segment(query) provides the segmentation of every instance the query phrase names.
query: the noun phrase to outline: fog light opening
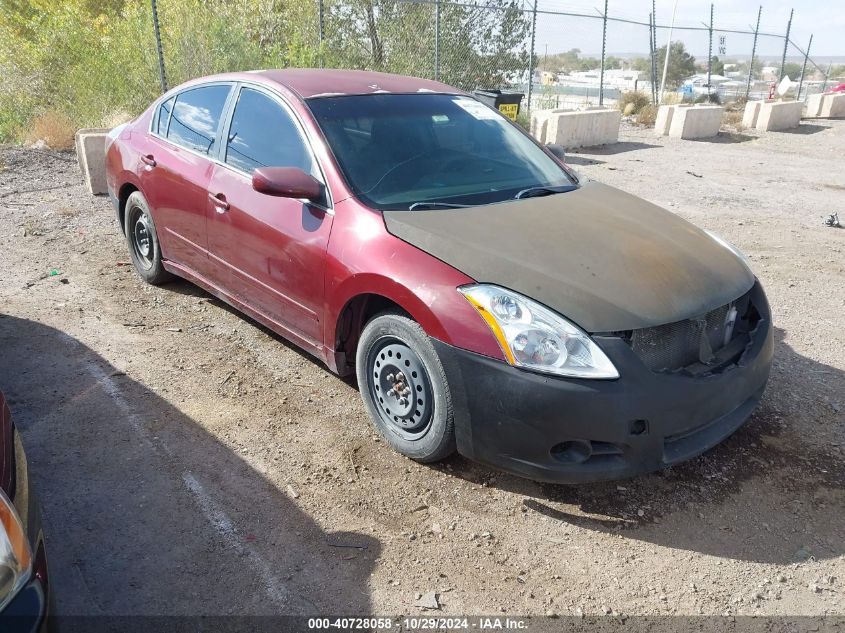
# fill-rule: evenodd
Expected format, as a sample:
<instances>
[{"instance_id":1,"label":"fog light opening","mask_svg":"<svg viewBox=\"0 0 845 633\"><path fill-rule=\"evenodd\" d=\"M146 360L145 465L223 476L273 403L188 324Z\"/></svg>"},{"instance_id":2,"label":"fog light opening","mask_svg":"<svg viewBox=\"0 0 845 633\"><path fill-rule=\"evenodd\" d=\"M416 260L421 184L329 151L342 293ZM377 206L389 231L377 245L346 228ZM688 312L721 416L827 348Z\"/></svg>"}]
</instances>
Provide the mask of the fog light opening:
<instances>
[{"instance_id":1,"label":"fog light opening","mask_svg":"<svg viewBox=\"0 0 845 633\"><path fill-rule=\"evenodd\" d=\"M552 447L550 453L553 458L561 462L574 464L583 463L591 457L592 451L590 442L582 440L572 440L560 443Z\"/></svg>"}]
</instances>

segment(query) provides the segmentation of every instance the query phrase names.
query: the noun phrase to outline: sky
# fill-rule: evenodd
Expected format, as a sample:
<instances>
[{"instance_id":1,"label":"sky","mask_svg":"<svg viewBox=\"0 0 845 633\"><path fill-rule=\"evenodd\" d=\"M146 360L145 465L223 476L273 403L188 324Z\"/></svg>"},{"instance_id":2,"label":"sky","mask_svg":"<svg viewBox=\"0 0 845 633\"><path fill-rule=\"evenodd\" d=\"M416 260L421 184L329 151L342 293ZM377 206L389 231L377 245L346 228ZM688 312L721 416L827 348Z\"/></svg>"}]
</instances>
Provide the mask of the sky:
<instances>
[{"instance_id":1,"label":"sky","mask_svg":"<svg viewBox=\"0 0 845 633\"><path fill-rule=\"evenodd\" d=\"M811 33L813 40L810 56L818 61L840 56L845 63L845 3L839 0L714 0L714 28L754 31L758 9L762 5L760 33L785 34L791 8L795 9L789 38L805 52ZM603 0L538 0L536 51L541 57L546 51L550 54L576 48L587 54L599 55L601 51L602 21L599 16L603 8ZM648 53L648 27L608 21L607 53ZM714 29L713 54L722 57L750 58L753 41L753 34L720 33ZM710 17L710 0L677 0L676 26L703 27ZM652 7L651 0L608 0L608 15L647 23ZM706 58L708 47L708 33L704 31L689 31L675 28L673 40L681 39L696 57ZM757 55L779 60L783 52L783 38L760 36L758 40ZM668 26L671 21L673 0L656 0L657 25ZM657 32L658 47L665 45L669 35L668 28L659 28ZM594 15L597 19L573 17L552 14L559 11ZM788 56L797 57L804 54L790 44ZM531 0L526 0L526 5L531 6Z\"/></svg>"}]
</instances>

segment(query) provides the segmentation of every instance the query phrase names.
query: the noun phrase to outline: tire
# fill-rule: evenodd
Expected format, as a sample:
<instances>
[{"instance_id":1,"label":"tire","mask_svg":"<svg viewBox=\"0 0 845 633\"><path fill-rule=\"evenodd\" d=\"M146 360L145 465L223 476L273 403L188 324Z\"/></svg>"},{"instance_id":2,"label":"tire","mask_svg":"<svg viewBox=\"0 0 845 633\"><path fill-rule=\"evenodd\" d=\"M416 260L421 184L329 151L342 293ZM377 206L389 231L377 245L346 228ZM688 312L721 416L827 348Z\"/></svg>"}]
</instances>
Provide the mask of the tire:
<instances>
[{"instance_id":1,"label":"tire","mask_svg":"<svg viewBox=\"0 0 845 633\"><path fill-rule=\"evenodd\" d=\"M124 224L125 234L131 260L138 275L146 282L152 285L159 285L173 279L172 275L163 268L160 245L153 218L143 194L139 191L135 191L127 198Z\"/></svg>"},{"instance_id":2,"label":"tire","mask_svg":"<svg viewBox=\"0 0 845 633\"><path fill-rule=\"evenodd\" d=\"M368 322L361 334L356 354L356 371L359 389L367 409L377 429L394 450L418 462L427 463L443 459L456 451L453 410L450 391L442 365L430 340L420 325L406 316L393 312L387 312L378 315Z\"/></svg>"}]
</instances>

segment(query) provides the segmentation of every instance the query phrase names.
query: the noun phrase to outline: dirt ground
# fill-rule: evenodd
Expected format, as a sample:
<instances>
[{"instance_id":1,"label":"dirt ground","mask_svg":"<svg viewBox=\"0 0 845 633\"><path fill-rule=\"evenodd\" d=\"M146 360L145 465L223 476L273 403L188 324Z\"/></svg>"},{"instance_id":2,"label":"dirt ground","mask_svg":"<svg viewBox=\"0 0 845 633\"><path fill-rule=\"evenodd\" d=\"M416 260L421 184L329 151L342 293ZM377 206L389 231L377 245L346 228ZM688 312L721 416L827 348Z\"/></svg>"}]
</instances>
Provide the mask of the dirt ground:
<instances>
[{"instance_id":1,"label":"dirt ground","mask_svg":"<svg viewBox=\"0 0 845 633\"><path fill-rule=\"evenodd\" d=\"M29 454L30 470L42 502L54 592L60 614L419 613L418 595L437 591L442 614L839 614L845 613L845 231L824 226L823 217L838 210L845 223L845 121L804 124L791 133L722 136L703 142L657 139L648 130L625 129L619 144L571 154L571 162L580 172L643 197L721 234L747 253L773 304L777 345L774 370L762 404L747 425L722 445L689 463L635 480L573 487L543 485L483 468L457 456L435 466L418 465L394 453L375 434L355 387L259 326L184 281L154 289L141 283L132 269L108 199L86 195L74 155L7 147L0 152L0 379Z\"/></svg>"}]
</instances>

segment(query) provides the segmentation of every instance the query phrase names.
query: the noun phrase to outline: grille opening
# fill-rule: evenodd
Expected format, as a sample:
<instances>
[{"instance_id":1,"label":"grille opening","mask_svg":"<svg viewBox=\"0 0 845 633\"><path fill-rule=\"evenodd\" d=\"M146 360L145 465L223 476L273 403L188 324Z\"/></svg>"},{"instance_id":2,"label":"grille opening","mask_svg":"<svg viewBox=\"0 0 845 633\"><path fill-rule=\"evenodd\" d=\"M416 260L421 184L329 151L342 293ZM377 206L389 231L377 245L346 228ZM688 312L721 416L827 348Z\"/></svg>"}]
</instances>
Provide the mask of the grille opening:
<instances>
[{"instance_id":1,"label":"grille opening","mask_svg":"<svg viewBox=\"0 0 845 633\"><path fill-rule=\"evenodd\" d=\"M717 373L736 364L750 343L753 332L760 319L759 313L751 301L750 291L738 299L695 318L658 326L633 330L623 333L623 338L649 370L656 372L669 373L681 372L695 376Z\"/></svg>"}]
</instances>

